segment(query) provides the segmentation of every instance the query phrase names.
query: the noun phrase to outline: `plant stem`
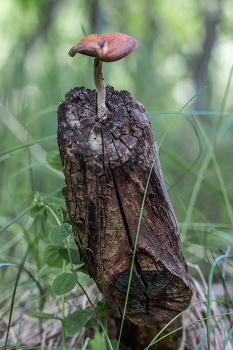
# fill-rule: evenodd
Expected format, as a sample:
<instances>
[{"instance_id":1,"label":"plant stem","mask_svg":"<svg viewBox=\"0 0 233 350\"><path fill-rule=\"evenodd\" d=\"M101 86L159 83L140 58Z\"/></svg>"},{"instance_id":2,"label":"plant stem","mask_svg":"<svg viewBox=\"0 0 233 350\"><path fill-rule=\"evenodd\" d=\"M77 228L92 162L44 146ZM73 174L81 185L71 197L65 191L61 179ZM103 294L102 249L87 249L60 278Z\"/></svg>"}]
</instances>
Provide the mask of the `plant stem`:
<instances>
[{"instance_id":1,"label":"plant stem","mask_svg":"<svg viewBox=\"0 0 233 350\"><path fill-rule=\"evenodd\" d=\"M94 308L94 306L90 299L88 295L82 286L78 281L77 283L82 290L86 296L91 306Z\"/></svg>"},{"instance_id":2,"label":"plant stem","mask_svg":"<svg viewBox=\"0 0 233 350\"><path fill-rule=\"evenodd\" d=\"M105 90L104 79L102 71L102 61L101 61L97 58L95 58L94 63L94 81L96 86L97 94L98 115L98 117L102 117L106 112L107 111L107 107L105 105Z\"/></svg>"},{"instance_id":3,"label":"plant stem","mask_svg":"<svg viewBox=\"0 0 233 350\"><path fill-rule=\"evenodd\" d=\"M54 211L48 206L44 204L42 205L47 208L52 214L56 220L59 226L61 226L60 220L58 218Z\"/></svg>"},{"instance_id":4,"label":"plant stem","mask_svg":"<svg viewBox=\"0 0 233 350\"><path fill-rule=\"evenodd\" d=\"M72 273L75 273L73 267L72 260L69 247L69 242L70 236L66 239L65 240L66 245L68 252L70 261ZM94 306L85 290L79 282L77 282L77 283L82 290L86 296L91 306L94 308Z\"/></svg>"},{"instance_id":5,"label":"plant stem","mask_svg":"<svg viewBox=\"0 0 233 350\"><path fill-rule=\"evenodd\" d=\"M69 246L70 235L67 239L65 239L66 246L67 248L70 261L72 273L74 273L73 265L71 256Z\"/></svg>"},{"instance_id":6,"label":"plant stem","mask_svg":"<svg viewBox=\"0 0 233 350\"><path fill-rule=\"evenodd\" d=\"M65 295L62 295L62 344L63 350L66 350L65 332ZM66 262L67 261L63 260L63 273L65 273L66 269Z\"/></svg>"},{"instance_id":7,"label":"plant stem","mask_svg":"<svg viewBox=\"0 0 233 350\"><path fill-rule=\"evenodd\" d=\"M62 344L63 350L66 350L66 344L65 327L65 295L62 295ZM61 223L54 211L48 206L44 204L42 205L47 208L49 210L56 220L59 226L61 226ZM72 270L73 272L73 267L71 258L70 253L68 246L68 242L67 239L65 240L67 247L70 259ZM63 273L65 273L66 269L66 262L67 261L63 260Z\"/></svg>"}]
</instances>

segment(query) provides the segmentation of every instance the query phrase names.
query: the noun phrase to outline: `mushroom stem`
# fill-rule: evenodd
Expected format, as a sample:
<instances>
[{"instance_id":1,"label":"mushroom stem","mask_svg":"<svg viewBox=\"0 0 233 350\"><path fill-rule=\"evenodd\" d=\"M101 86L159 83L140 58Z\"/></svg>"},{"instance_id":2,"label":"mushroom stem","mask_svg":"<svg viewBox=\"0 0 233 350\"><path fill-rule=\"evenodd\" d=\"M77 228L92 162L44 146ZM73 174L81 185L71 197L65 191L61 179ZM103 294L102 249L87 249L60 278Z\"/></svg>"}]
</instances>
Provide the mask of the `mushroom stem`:
<instances>
[{"instance_id":1,"label":"mushroom stem","mask_svg":"<svg viewBox=\"0 0 233 350\"><path fill-rule=\"evenodd\" d=\"M102 117L106 112L107 111L107 107L105 105L105 90L104 79L102 71L102 61L100 60L96 57L94 61L94 80L97 91L97 97L98 113L98 117Z\"/></svg>"}]
</instances>

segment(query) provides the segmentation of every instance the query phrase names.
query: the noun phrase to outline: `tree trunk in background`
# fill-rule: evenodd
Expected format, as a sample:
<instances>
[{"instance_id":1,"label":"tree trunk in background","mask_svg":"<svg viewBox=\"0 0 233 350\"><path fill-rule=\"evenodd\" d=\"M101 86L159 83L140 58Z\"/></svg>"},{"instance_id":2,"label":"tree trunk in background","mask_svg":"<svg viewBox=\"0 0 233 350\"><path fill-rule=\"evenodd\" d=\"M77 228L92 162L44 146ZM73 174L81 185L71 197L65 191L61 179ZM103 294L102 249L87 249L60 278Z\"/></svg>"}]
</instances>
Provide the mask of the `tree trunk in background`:
<instances>
[{"instance_id":1,"label":"tree trunk in background","mask_svg":"<svg viewBox=\"0 0 233 350\"><path fill-rule=\"evenodd\" d=\"M142 218L132 279L126 314L127 322L136 333L135 327L142 330L148 329L147 344L152 333L155 335L159 329L188 306L191 298L191 289L187 273L186 264L182 254L178 224L165 187L159 160L157 145L143 105L139 102L127 91L118 92L107 85L106 94L107 117L101 119L97 118L96 92L83 87L74 89L66 94L66 100L61 102L58 109L58 140L66 183L63 190L77 245L90 274L111 306L116 318L121 318L123 313L135 240L145 188L155 154L157 154L148 189ZM173 339L171 344L165 349L176 349ZM149 327L154 327L152 331Z\"/></svg>"},{"instance_id":2,"label":"tree trunk in background","mask_svg":"<svg viewBox=\"0 0 233 350\"><path fill-rule=\"evenodd\" d=\"M105 18L102 14L100 1L98 0L86 0L85 3L89 17L89 26L90 32L85 34L85 36L89 34L100 34L101 32L102 27L105 26L106 22Z\"/></svg>"},{"instance_id":3,"label":"tree trunk in background","mask_svg":"<svg viewBox=\"0 0 233 350\"><path fill-rule=\"evenodd\" d=\"M211 84L209 80L208 68L211 56L211 53L215 43L217 34L217 26L221 21L223 4L223 0L219 0L214 2L215 10L207 8L204 12L204 39L202 49L200 53L196 59L194 63L193 71L195 84L195 90L197 91L201 90L205 86L209 87L201 93L195 98L194 103L195 110L201 111L202 110L208 110L210 102L208 96L211 96Z\"/></svg>"}]
</instances>

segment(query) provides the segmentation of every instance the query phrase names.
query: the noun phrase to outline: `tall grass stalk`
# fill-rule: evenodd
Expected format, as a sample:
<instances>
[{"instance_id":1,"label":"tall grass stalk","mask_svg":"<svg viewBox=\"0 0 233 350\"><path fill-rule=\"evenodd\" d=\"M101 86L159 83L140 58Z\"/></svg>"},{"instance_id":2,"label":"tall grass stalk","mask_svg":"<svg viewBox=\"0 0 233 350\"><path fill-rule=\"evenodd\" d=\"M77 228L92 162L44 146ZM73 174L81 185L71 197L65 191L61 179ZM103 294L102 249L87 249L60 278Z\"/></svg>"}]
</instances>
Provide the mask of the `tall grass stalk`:
<instances>
[{"instance_id":1,"label":"tall grass stalk","mask_svg":"<svg viewBox=\"0 0 233 350\"><path fill-rule=\"evenodd\" d=\"M224 313L208 317L203 318L190 323L184 326L178 328L174 330L160 338L155 341L152 342L148 347L143 350L148 350L150 346L151 346L163 339L172 334L178 331L190 326L199 322L201 322L207 320L211 320L209 319L219 317L231 314L233 314L233 312L228 312ZM211 350L213 350L212 348Z\"/></svg>"},{"instance_id":2,"label":"tall grass stalk","mask_svg":"<svg viewBox=\"0 0 233 350\"><path fill-rule=\"evenodd\" d=\"M225 107L227 99L229 92L230 87L232 79L233 71L233 64L232 66L229 75L225 91L220 108L219 120L218 121L216 127L214 139L214 144L216 144L217 140L218 133L222 122L223 114Z\"/></svg>"},{"instance_id":3,"label":"tall grass stalk","mask_svg":"<svg viewBox=\"0 0 233 350\"><path fill-rule=\"evenodd\" d=\"M215 144L216 136L214 136L214 138L212 142L212 144L209 144L208 151L204 159L198 174L198 177L194 186L190 201L187 212L186 217L184 222L186 223L190 223L193 211L203 178L203 173L208 167L209 163L211 159L212 158L216 160L214 153ZM225 107L226 103L233 71L233 65L232 67L229 76L229 77L223 97L222 102L220 108L219 119L221 124L221 120ZM224 197L229 214L230 213L228 197L226 192L224 190ZM185 236L187 232L188 226L184 226L182 231L181 234ZM225 187L224 182L221 175L220 175L219 179L221 179L221 180L220 184L223 186L222 189ZM218 122L217 124L217 128L220 126ZM215 135L217 135L217 131L216 129ZM219 171L217 172L218 176L219 176ZM231 220L233 220L232 216L231 215ZM216 166L216 161L215 164Z\"/></svg>"},{"instance_id":4,"label":"tall grass stalk","mask_svg":"<svg viewBox=\"0 0 233 350\"><path fill-rule=\"evenodd\" d=\"M65 294L63 294L62 297L62 344L63 350L66 350L66 342L65 325ZM48 205L44 204L42 204L42 206L49 210L54 217L57 222L60 227L61 225L61 223L59 219L55 213ZM73 271L73 267L71 258L69 249L68 248L68 243L66 238L66 243L68 251L71 264L72 268L72 273ZM66 271L66 262L67 261L63 260L63 265L62 272L65 273Z\"/></svg>"},{"instance_id":5,"label":"tall grass stalk","mask_svg":"<svg viewBox=\"0 0 233 350\"><path fill-rule=\"evenodd\" d=\"M189 224L190 224L193 211L199 191L200 190L203 178L203 173L206 168L207 168L211 158L211 153L210 155L211 150L209 149L205 156L199 171L198 174L192 193L186 214L186 216L184 221L184 225L182 229L181 234L183 236L185 236L189 227L188 223Z\"/></svg>"},{"instance_id":6,"label":"tall grass stalk","mask_svg":"<svg viewBox=\"0 0 233 350\"><path fill-rule=\"evenodd\" d=\"M57 138L57 135L55 134L50 136L38 139L24 144L19 146L14 147L10 149L6 150L0 152L0 162L8 157L14 153L16 153L22 150L31 146L52 140Z\"/></svg>"},{"instance_id":7,"label":"tall grass stalk","mask_svg":"<svg viewBox=\"0 0 233 350\"><path fill-rule=\"evenodd\" d=\"M155 341L164 330L173 322L183 314L189 310L196 307L196 306L207 303L207 301L202 301L190 306L186 309L180 313L176 316L163 327L155 337L150 343L144 350L148 350L154 343ZM211 300L211 302L218 302L225 305L226 303L224 301L218 300Z\"/></svg>"},{"instance_id":8,"label":"tall grass stalk","mask_svg":"<svg viewBox=\"0 0 233 350\"><path fill-rule=\"evenodd\" d=\"M16 350L19 350L20 343L19 345L20 337L21 327L24 314L26 311L30 300L33 294L35 286L37 285L35 284L37 283L33 282L32 287L28 296L24 307L22 313L20 320L19 328L18 330L16 346Z\"/></svg>"},{"instance_id":9,"label":"tall grass stalk","mask_svg":"<svg viewBox=\"0 0 233 350\"><path fill-rule=\"evenodd\" d=\"M207 303L207 338L208 350L210 350L210 306L212 283L213 275L215 267L216 266L218 261L226 257L226 254L222 255L215 259L213 263L209 274L208 282L208 286Z\"/></svg>"},{"instance_id":10,"label":"tall grass stalk","mask_svg":"<svg viewBox=\"0 0 233 350\"><path fill-rule=\"evenodd\" d=\"M216 328L221 320L225 317L227 316L225 315L224 315L220 317L214 324L210 329L210 332ZM194 350L196 350L200 349L201 346L205 340L207 336L207 334L205 334L199 343L195 348Z\"/></svg>"},{"instance_id":11,"label":"tall grass stalk","mask_svg":"<svg viewBox=\"0 0 233 350\"><path fill-rule=\"evenodd\" d=\"M62 342L63 350L66 350L66 343L65 326L65 296L63 293L62 298ZM67 261L63 260L63 271L61 272L65 273L66 271L66 262Z\"/></svg>"},{"instance_id":12,"label":"tall grass stalk","mask_svg":"<svg viewBox=\"0 0 233 350\"><path fill-rule=\"evenodd\" d=\"M210 143L210 142L206 133L200 122L198 117L197 116L196 120L199 128L202 134L209 151L211 157L216 171L224 198L229 217L232 226L233 228L233 212L229 198L225 184L220 167L219 167L217 159L214 152L214 145Z\"/></svg>"},{"instance_id":13,"label":"tall grass stalk","mask_svg":"<svg viewBox=\"0 0 233 350\"><path fill-rule=\"evenodd\" d=\"M28 248L25 255L24 256L18 269L17 277L16 278L15 285L11 301L10 311L9 320L6 337L4 349L5 350L7 349L7 345L9 334L11 323L12 316L13 312L14 304L16 293L17 288L18 284L22 269L23 269L24 263L26 259L28 253L29 247Z\"/></svg>"}]
</instances>

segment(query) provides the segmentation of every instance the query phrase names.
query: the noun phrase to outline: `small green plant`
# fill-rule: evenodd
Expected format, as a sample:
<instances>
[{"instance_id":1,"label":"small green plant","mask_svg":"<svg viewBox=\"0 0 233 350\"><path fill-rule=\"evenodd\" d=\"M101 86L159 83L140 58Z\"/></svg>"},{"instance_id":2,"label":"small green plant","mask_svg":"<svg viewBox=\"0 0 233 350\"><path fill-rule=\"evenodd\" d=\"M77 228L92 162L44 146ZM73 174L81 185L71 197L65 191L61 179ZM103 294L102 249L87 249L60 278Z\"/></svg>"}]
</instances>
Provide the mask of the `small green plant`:
<instances>
[{"instance_id":1,"label":"small green plant","mask_svg":"<svg viewBox=\"0 0 233 350\"><path fill-rule=\"evenodd\" d=\"M108 304L98 302L96 308L92 303L79 281L77 272L82 271L87 273L84 263L80 258L78 249L74 249L69 247L70 236L72 233L72 229L66 209L49 202L44 202L38 192L34 200L34 206L30 213L33 218L40 212L41 218L41 229L39 235L40 239L44 239L46 236L45 225L50 213L56 220L57 226L49 230L48 238L51 244L47 246L44 252L44 260L49 266L53 267L62 268L62 273L55 277L52 286L53 292L58 296L62 296L62 316L43 312L36 312L31 315L40 319L56 319L61 321L62 327L62 345L64 350L66 349L66 345L65 338L73 336L86 326L92 316L96 322L95 325L99 324L103 330L111 350L113 349L104 327L100 319L100 314L108 309ZM84 309L79 309L65 318L65 295L74 289L77 283L86 295L91 306ZM70 272L65 271L68 263L70 263ZM96 348L92 340L91 345L92 349ZM98 341L102 341L102 337L101 336L97 337ZM75 270L74 265L79 265ZM60 214L60 219L58 216L58 211Z\"/></svg>"}]
</instances>

